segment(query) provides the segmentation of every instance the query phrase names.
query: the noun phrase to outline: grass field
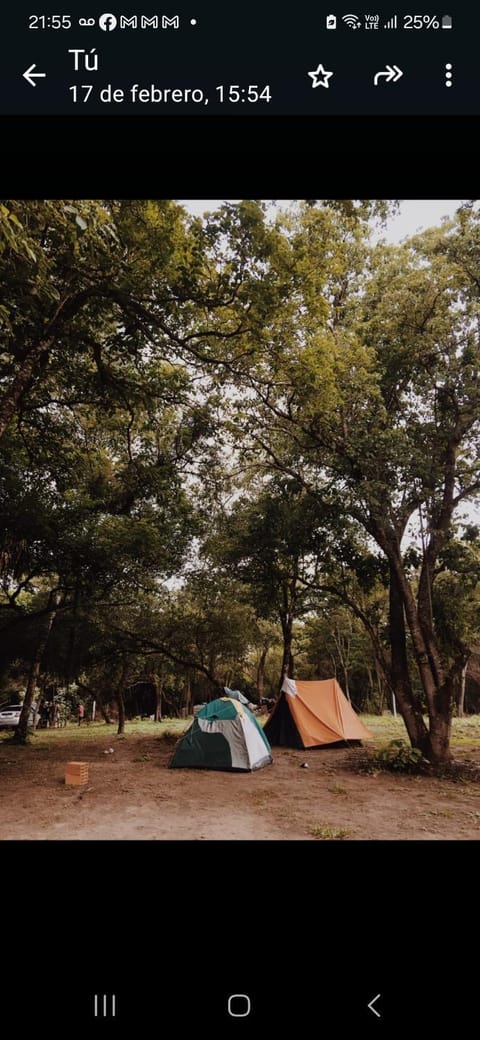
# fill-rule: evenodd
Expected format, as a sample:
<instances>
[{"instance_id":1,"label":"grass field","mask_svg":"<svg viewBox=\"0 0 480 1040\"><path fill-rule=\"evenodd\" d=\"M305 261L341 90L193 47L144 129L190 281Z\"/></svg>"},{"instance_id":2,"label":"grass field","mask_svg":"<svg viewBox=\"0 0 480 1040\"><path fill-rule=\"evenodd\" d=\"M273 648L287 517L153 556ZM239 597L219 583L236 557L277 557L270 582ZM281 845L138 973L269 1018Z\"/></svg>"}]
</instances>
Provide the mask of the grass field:
<instances>
[{"instance_id":1,"label":"grass field","mask_svg":"<svg viewBox=\"0 0 480 1040\"><path fill-rule=\"evenodd\" d=\"M114 741L128 740L129 734L164 737L178 738L191 723L192 717L184 719L167 719L158 724L148 720L135 720L127 722L125 734L117 736L115 723L107 727L103 720L92 723L85 723L80 726L75 722L68 723L66 727L59 729L40 729L31 734L30 746L39 750L46 750L60 740L64 740L67 735L73 745L99 741L103 743L107 737ZM408 738L403 720L392 716L362 715L362 720L375 738L375 746L380 746L392 740L403 739L408 745ZM475 746L480 748L480 714L453 720L452 731L452 748L458 747ZM0 741L10 742L11 731L1 731ZM258 718L262 724L266 721L266 716Z\"/></svg>"},{"instance_id":2,"label":"grass field","mask_svg":"<svg viewBox=\"0 0 480 1040\"><path fill-rule=\"evenodd\" d=\"M378 745L397 739L403 739L408 744L408 738L405 726L399 715L396 719L390 716L363 715L362 720L374 736ZM466 745L476 745L480 747L480 714L459 719L454 717L452 727L452 747Z\"/></svg>"},{"instance_id":3,"label":"grass field","mask_svg":"<svg viewBox=\"0 0 480 1040\"><path fill-rule=\"evenodd\" d=\"M150 720L135 720L127 722L125 734L117 735L117 723L107 726L103 721L96 721L92 723L85 723L80 726L76 722L72 722L58 729L40 729L30 734L29 743L32 748L44 749L55 745L55 741L63 741L67 735L72 745L99 742L104 743L106 738L115 741L127 740L130 733L139 736L168 736L169 733L176 738L187 729L192 719L169 719L160 723L155 723ZM9 742L13 732L4 730L0 734L0 740Z\"/></svg>"}]
</instances>

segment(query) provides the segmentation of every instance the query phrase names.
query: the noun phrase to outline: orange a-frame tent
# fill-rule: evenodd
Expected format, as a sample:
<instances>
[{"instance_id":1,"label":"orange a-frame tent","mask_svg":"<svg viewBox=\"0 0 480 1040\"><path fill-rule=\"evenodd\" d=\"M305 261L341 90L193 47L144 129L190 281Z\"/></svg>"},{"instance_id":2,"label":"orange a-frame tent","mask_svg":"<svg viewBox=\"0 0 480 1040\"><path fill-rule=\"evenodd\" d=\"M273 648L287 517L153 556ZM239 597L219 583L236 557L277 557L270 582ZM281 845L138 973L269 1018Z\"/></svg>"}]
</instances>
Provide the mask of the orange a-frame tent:
<instances>
[{"instance_id":1,"label":"orange a-frame tent","mask_svg":"<svg viewBox=\"0 0 480 1040\"><path fill-rule=\"evenodd\" d=\"M264 727L264 731L271 745L299 748L311 748L334 744L355 742L374 739L354 711L335 678L321 681L298 681L285 678L282 687L282 691Z\"/></svg>"}]
</instances>

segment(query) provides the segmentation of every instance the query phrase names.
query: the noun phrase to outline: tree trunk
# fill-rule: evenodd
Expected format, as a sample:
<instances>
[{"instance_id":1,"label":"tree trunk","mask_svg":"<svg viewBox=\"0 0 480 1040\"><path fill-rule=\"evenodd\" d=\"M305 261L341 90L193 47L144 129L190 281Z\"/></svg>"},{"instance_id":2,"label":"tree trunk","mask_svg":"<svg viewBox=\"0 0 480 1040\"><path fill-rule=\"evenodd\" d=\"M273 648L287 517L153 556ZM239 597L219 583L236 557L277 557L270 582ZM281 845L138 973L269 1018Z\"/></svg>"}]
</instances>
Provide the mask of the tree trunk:
<instances>
[{"instance_id":1,"label":"tree trunk","mask_svg":"<svg viewBox=\"0 0 480 1040\"><path fill-rule=\"evenodd\" d=\"M372 706L374 702L374 688L373 675L372 668L367 664L366 669L368 677L368 682L367 707L367 711L370 713L372 710Z\"/></svg>"},{"instance_id":2,"label":"tree trunk","mask_svg":"<svg viewBox=\"0 0 480 1040\"><path fill-rule=\"evenodd\" d=\"M256 682L259 704L264 696L265 684L265 669L269 646L268 645L263 647L257 667Z\"/></svg>"},{"instance_id":3,"label":"tree trunk","mask_svg":"<svg viewBox=\"0 0 480 1040\"><path fill-rule=\"evenodd\" d=\"M162 718L162 698L163 680L159 680L161 681L155 683L156 708L155 709L155 722L161 722Z\"/></svg>"},{"instance_id":4,"label":"tree trunk","mask_svg":"<svg viewBox=\"0 0 480 1040\"><path fill-rule=\"evenodd\" d=\"M293 630L293 618L291 614L281 615L281 621L283 640L283 649L280 684L281 689L285 675L292 679L294 676L294 662L292 652Z\"/></svg>"},{"instance_id":5,"label":"tree trunk","mask_svg":"<svg viewBox=\"0 0 480 1040\"><path fill-rule=\"evenodd\" d=\"M324 586L322 591L329 591L350 609L354 616L358 618L361 622L370 639L373 651L378 674L382 676L384 681L383 688L383 694L385 694L385 686L391 687L391 670L390 665L380 639L379 634L365 612L354 599L345 594L344 590L340 591L335 587L328 587L328 589ZM335 678L336 676L337 664L334 656L330 651L329 656L331 657L334 669ZM384 551L387 552L382 541L378 541Z\"/></svg>"},{"instance_id":6,"label":"tree trunk","mask_svg":"<svg viewBox=\"0 0 480 1040\"><path fill-rule=\"evenodd\" d=\"M393 535L373 518L371 531L388 558L390 569L390 587L396 598L400 593L403 600L402 617L406 618L414 652L416 665L424 692L429 719L429 731L421 721L413 691L406 686L401 676L406 674L401 660L396 662L400 683L394 690L413 746L419 748L429 760L441 764L449 760L451 756L447 738L451 728L451 719L453 708L453 695L431 623L431 577L437 552L443 537L437 540L436 550L431 535L431 543L425 550L421 578L421 602L416 602L403 562L400 549L401 532L397 530ZM450 695L452 702L447 702Z\"/></svg>"},{"instance_id":7,"label":"tree trunk","mask_svg":"<svg viewBox=\"0 0 480 1040\"><path fill-rule=\"evenodd\" d=\"M118 707L118 722L117 735L121 735L124 734L125 728L125 704L123 695L123 691L126 679L128 666L125 661L122 667L122 669L120 680L117 687L116 694L116 699Z\"/></svg>"},{"instance_id":8,"label":"tree trunk","mask_svg":"<svg viewBox=\"0 0 480 1040\"><path fill-rule=\"evenodd\" d=\"M112 725L112 720L109 714L108 707L104 703L102 694L98 690L94 690L84 683L81 682L77 677L75 681L78 686L82 689L85 689L92 697L96 702L97 707L107 725Z\"/></svg>"},{"instance_id":9,"label":"tree trunk","mask_svg":"<svg viewBox=\"0 0 480 1040\"><path fill-rule=\"evenodd\" d=\"M375 657L375 666L376 684L378 692L378 706L379 714L382 716L385 705L385 680L382 666L379 661Z\"/></svg>"},{"instance_id":10,"label":"tree trunk","mask_svg":"<svg viewBox=\"0 0 480 1040\"><path fill-rule=\"evenodd\" d=\"M451 753L450 746L454 699L453 679L449 678L438 692L437 697L437 711L430 717L429 750L426 756L430 761L439 764L446 763L451 760Z\"/></svg>"},{"instance_id":11,"label":"tree trunk","mask_svg":"<svg viewBox=\"0 0 480 1040\"><path fill-rule=\"evenodd\" d=\"M108 706L104 703L102 694L97 691L95 697L97 704L99 710L106 725L112 725L112 720L109 713Z\"/></svg>"},{"instance_id":12,"label":"tree trunk","mask_svg":"<svg viewBox=\"0 0 480 1040\"><path fill-rule=\"evenodd\" d=\"M351 699L349 689L349 675L348 668L345 663L343 666L345 693L348 701L351 702Z\"/></svg>"},{"instance_id":13,"label":"tree trunk","mask_svg":"<svg viewBox=\"0 0 480 1040\"><path fill-rule=\"evenodd\" d=\"M79 591L78 583L76 584L72 605L72 612L70 620L69 633L67 643L67 650L65 671L67 692L69 690L74 672L74 656L76 644L78 617Z\"/></svg>"},{"instance_id":14,"label":"tree trunk","mask_svg":"<svg viewBox=\"0 0 480 1040\"><path fill-rule=\"evenodd\" d=\"M459 718L463 718L464 714L466 679L468 661L466 661L458 677L456 694L455 701L456 699L457 715Z\"/></svg>"},{"instance_id":15,"label":"tree trunk","mask_svg":"<svg viewBox=\"0 0 480 1040\"><path fill-rule=\"evenodd\" d=\"M167 715L171 717L179 717L179 713L178 708L175 702L164 692L162 694L163 698L163 702L167 709Z\"/></svg>"},{"instance_id":16,"label":"tree trunk","mask_svg":"<svg viewBox=\"0 0 480 1040\"><path fill-rule=\"evenodd\" d=\"M450 742L451 736L451 719L440 715L436 715L431 719L429 737L429 747L426 752L425 756L428 760L437 764L446 763L451 759Z\"/></svg>"},{"instance_id":17,"label":"tree trunk","mask_svg":"<svg viewBox=\"0 0 480 1040\"><path fill-rule=\"evenodd\" d=\"M418 734L412 742L413 746L418 747L429 761L441 764L451 760L449 741L454 700L452 683L447 678L433 634L429 628L428 618L421 618L397 547L389 545L389 554L391 583L401 594L413 646L417 668L425 694L429 721L429 728L426 743ZM411 739L411 734L398 692L399 705ZM410 716L415 705L413 695L410 704Z\"/></svg>"},{"instance_id":18,"label":"tree trunk","mask_svg":"<svg viewBox=\"0 0 480 1040\"><path fill-rule=\"evenodd\" d=\"M125 730L125 704L123 695L123 691L121 687L119 687L116 692L116 699L118 707L118 722L117 735L123 734Z\"/></svg>"},{"instance_id":19,"label":"tree trunk","mask_svg":"<svg viewBox=\"0 0 480 1040\"><path fill-rule=\"evenodd\" d=\"M190 675L187 675L185 683L185 715L187 716L192 713L192 696L191 679Z\"/></svg>"},{"instance_id":20,"label":"tree trunk","mask_svg":"<svg viewBox=\"0 0 480 1040\"><path fill-rule=\"evenodd\" d=\"M349 702L351 702L351 699L349 689L349 669L350 647L350 640L344 638L337 625L333 632L333 637L343 674L344 686L345 687L344 691Z\"/></svg>"},{"instance_id":21,"label":"tree trunk","mask_svg":"<svg viewBox=\"0 0 480 1040\"><path fill-rule=\"evenodd\" d=\"M391 653L391 675L392 685L407 731L412 747L418 748L425 755L430 749L428 731L423 718L422 707L420 700L413 690L410 679L406 643L406 635L403 597L394 568L390 565L389 618Z\"/></svg>"},{"instance_id":22,"label":"tree trunk","mask_svg":"<svg viewBox=\"0 0 480 1040\"><path fill-rule=\"evenodd\" d=\"M14 742L24 744L27 742L28 722L30 714L40 670L42 660L56 615L59 600L56 593L55 596L51 596L51 603L56 605L46 616L46 620L42 628L32 661L30 669L26 692L21 714L14 736Z\"/></svg>"},{"instance_id":23,"label":"tree trunk","mask_svg":"<svg viewBox=\"0 0 480 1040\"><path fill-rule=\"evenodd\" d=\"M36 701L36 709L37 717L40 718L45 698L46 683L44 678L41 688L39 690L39 695Z\"/></svg>"}]
</instances>

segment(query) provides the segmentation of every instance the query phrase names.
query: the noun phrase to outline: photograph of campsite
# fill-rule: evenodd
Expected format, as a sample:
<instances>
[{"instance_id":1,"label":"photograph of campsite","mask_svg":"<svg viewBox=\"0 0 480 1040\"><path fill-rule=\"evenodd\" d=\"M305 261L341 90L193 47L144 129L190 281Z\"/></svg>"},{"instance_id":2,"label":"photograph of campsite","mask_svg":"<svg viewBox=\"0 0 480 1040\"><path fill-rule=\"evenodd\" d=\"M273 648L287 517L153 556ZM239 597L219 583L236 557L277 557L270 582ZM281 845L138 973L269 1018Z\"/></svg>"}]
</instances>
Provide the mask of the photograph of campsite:
<instances>
[{"instance_id":1,"label":"photograph of campsite","mask_svg":"<svg viewBox=\"0 0 480 1040\"><path fill-rule=\"evenodd\" d=\"M0 206L0 840L267 840L324 841L477 839L480 823L480 205L467 200L47 200L1 200Z\"/></svg>"}]
</instances>

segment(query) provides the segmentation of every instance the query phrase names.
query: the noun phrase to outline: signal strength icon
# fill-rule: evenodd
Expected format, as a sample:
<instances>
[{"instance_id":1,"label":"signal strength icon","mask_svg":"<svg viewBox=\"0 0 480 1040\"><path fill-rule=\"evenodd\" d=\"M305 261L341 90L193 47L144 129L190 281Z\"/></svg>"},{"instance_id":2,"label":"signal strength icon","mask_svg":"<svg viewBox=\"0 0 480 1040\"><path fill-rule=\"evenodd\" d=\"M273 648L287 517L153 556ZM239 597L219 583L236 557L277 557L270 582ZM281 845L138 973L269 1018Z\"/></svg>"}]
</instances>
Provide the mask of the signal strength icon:
<instances>
[{"instance_id":1,"label":"signal strength icon","mask_svg":"<svg viewBox=\"0 0 480 1040\"><path fill-rule=\"evenodd\" d=\"M398 25L397 19L397 15L394 15L392 18L387 21L384 25L384 29L397 29Z\"/></svg>"}]
</instances>

